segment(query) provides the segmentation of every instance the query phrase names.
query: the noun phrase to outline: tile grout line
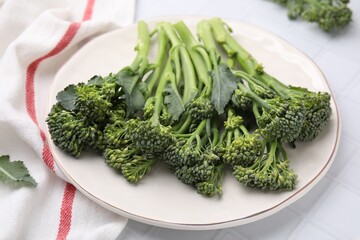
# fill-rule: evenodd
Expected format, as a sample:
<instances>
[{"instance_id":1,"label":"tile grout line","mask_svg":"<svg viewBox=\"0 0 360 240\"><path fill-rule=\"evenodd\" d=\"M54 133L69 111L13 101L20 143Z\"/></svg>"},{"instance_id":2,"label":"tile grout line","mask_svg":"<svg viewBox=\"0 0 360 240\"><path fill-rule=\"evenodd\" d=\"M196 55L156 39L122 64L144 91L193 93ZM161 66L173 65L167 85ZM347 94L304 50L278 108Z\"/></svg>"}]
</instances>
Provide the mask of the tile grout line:
<instances>
[{"instance_id":1,"label":"tile grout line","mask_svg":"<svg viewBox=\"0 0 360 240\"><path fill-rule=\"evenodd\" d=\"M348 237L338 231L328 228L326 223L324 223L316 217L316 212L319 208L324 202L324 198L325 200L334 190L334 182L330 177L329 182L331 183L330 188L326 190L320 198L307 212L303 212L299 210L292 206L290 206L291 209L302 217L302 225L305 225L307 222L313 225L318 225L323 231L327 233L331 236L338 235L339 239L349 239ZM325 176L324 178L329 178L329 176ZM297 228L294 230L298 231Z\"/></svg>"}]
</instances>

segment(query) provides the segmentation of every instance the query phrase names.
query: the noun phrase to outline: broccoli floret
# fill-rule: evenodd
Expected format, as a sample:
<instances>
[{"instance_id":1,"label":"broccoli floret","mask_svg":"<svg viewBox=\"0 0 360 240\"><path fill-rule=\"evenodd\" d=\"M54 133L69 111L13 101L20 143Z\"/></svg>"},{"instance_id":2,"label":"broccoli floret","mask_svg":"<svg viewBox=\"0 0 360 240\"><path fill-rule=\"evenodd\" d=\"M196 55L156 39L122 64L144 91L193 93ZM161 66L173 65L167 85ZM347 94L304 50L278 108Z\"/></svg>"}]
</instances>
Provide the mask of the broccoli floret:
<instances>
[{"instance_id":1,"label":"broccoli floret","mask_svg":"<svg viewBox=\"0 0 360 240\"><path fill-rule=\"evenodd\" d=\"M194 132L187 134L174 134L177 140L175 144L169 147L165 152L163 156L166 162L176 175L183 183L191 185L198 189L198 193L207 196L212 196L217 194L221 195L221 182L219 178L222 177L222 170L216 167L222 164L214 149L217 142L217 130L214 125L212 128L215 133L213 136L207 134L206 127L208 120L202 120Z\"/></svg>"},{"instance_id":2,"label":"broccoli floret","mask_svg":"<svg viewBox=\"0 0 360 240\"><path fill-rule=\"evenodd\" d=\"M329 0L325 1L313 0L276 0L275 2L286 6L288 10L288 17L291 19L303 18L302 19L308 22L314 22L318 23L319 27L325 31L330 31L337 28L342 28L351 22L352 16L352 11L347 5L349 2L349 0Z\"/></svg>"},{"instance_id":3,"label":"broccoli floret","mask_svg":"<svg viewBox=\"0 0 360 240\"><path fill-rule=\"evenodd\" d=\"M57 101L64 109L78 113L88 118L97 123L101 123L107 118L109 113L113 109L113 100L118 98L120 93L119 87L115 82L114 76L111 74L104 78L100 76L95 76L90 79L87 83L79 83L75 85L71 84L67 86L64 90L59 92L56 97Z\"/></svg>"},{"instance_id":4,"label":"broccoli floret","mask_svg":"<svg viewBox=\"0 0 360 240\"><path fill-rule=\"evenodd\" d=\"M103 121L107 116L112 107L112 99L115 95L117 91L116 89L118 88L115 83L104 83L101 87L91 84L85 84L81 83L76 86L75 111L79 111L83 115L97 122Z\"/></svg>"},{"instance_id":5,"label":"broccoli floret","mask_svg":"<svg viewBox=\"0 0 360 240\"><path fill-rule=\"evenodd\" d=\"M214 115L215 111L210 99L203 97L198 97L200 98L193 99L190 103L188 107L188 110L190 114L194 121L199 121L210 118Z\"/></svg>"},{"instance_id":6,"label":"broccoli floret","mask_svg":"<svg viewBox=\"0 0 360 240\"><path fill-rule=\"evenodd\" d=\"M330 118L332 112L331 107L331 98L329 93L325 92L317 92L309 91L308 89L299 87L288 86L282 83L278 80L265 73L258 76L258 80L259 79L276 93L278 97L273 99L281 99L286 102L292 105L294 112L297 108L300 114L304 116L304 118L302 122L302 126L298 136L292 139L286 139L291 142L296 140L305 141L312 141L320 133L327 123Z\"/></svg>"},{"instance_id":7,"label":"broccoli floret","mask_svg":"<svg viewBox=\"0 0 360 240\"><path fill-rule=\"evenodd\" d=\"M147 174L149 173L152 167L156 162L156 160L150 158L150 159L145 156L140 156L136 155L134 156L133 156L131 161L123 164L121 168L121 171L123 175L127 181L136 183L140 180Z\"/></svg>"},{"instance_id":8,"label":"broccoli floret","mask_svg":"<svg viewBox=\"0 0 360 240\"><path fill-rule=\"evenodd\" d=\"M46 120L51 137L55 145L64 151L67 152L76 157L79 157L82 152L90 147L96 147L102 140L102 133L99 129L97 125L87 118L79 114L66 110L58 103L53 106Z\"/></svg>"},{"instance_id":9,"label":"broccoli floret","mask_svg":"<svg viewBox=\"0 0 360 240\"><path fill-rule=\"evenodd\" d=\"M168 61L161 79L160 79L158 87L153 102L145 105L145 111L148 118L144 120L138 119L132 119L127 122L128 126L128 134L131 141L145 153L158 154L168 147L174 140L173 134L171 132L171 127L165 126L161 123L161 115L165 106L163 103L164 98L163 91L168 80L168 76L167 72L171 71L171 66L170 61Z\"/></svg>"},{"instance_id":10,"label":"broccoli floret","mask_svg":"<svg viewBox=\"0 0 360 240\"><path fill-rule=\"evenodd\" d=\"M130 182L137 183L149 172L156 161L151 157L143 154L137 147L131 144L123 148L106 148L103 154L107 165L121 172L125 179Z\"/></svg>"},{"instance_id":11,"label":"broccoli floret","mask_svg":"<svg viewBox=\"0 0 360 240\"><path fill-rule=\"evenodd\" d=\"M297 176L291 168L290 168L286 153L282 146L280 142L270 142L268 148L268 152L261 155L251 166L245 167L239 165L234 167L234 171L233 173L237 180L247 186L264 190L292 190L296 187Z\"/></svg>"},{"instance_id":12,"label":"broccoli floret","mask_svg":"<svg viewBox=\"0 0 360 240\"><path fill-rule=\"evenodd\" d=\"M248 166L252 164L262 153L263 145L260 136L257 132L250 133L244 125L243 119L240 115L236 115L234 109L230 108L227 110L228 116L225 125L225 130L220 140L223 141L222 147L224 148L224 153L222 154L222 158L224 162L229 164L232 166L239 165L244 166Z\"/></svg>"},{"instance_id":13,"label":"broccoli floret","mask_svg":"<svg viewBox=\"0 0 360 240\"><path fill-rule=\"evenodd\" d=\"M253 106L252 110L256 119L257 124L262 135L267 139L272 140L285 141L292 142L296 140L299 135L302 128L305 117L305 110L301 101L289 101L279 96L272 99L263 99L261 98L244 85L242 83L238 83L239 88L243 93L253 100Z\"/></svg>"},{"instance_id":14,"label":"broccoli floret","mask_svg":"<svg viewBox=\"0 0 360 240\"><path fill-rule=\"evenodd\" d=\"M303 127L296 138L295 135L286 140L291 141L297 140L306 141L312 141L322 130L330 118L331 114L331 108L330 95L325 92L314 92L307 89L288 86L268 74L264 71L260 72L258 70L259 62L237 43L235 39L229 34L229 29L227 29L221 19L211 19L210 22L213 32L213 36L219 44L221 44L230 57L235 55L237 61L248 75L249 82L254 78L260 81L276 93L276 95L284 99L283 102L287 102L292 109L303 109L302 111L306 118L302 121ZM298 116L293 116L295 120Z\"/></svg>"},{"instance_id":15,"label":"broccoli floret","mask_svg":"<svg viewBox=\"0 0 360 240\"><path fill-rule=\"evenodd\" d=\"M171 144L173 143L174 139L173 134L172 136L171 128L164 126L159 123L154 126L151 121L152 120L144 121L137 119L132 119L127 122L128 126L128 133L129 137L142 151L147 153L158 154L160 153Z\"/></svg>"},{"instance_id":16,"label":"broccoli floret","mask_svg":"<svg viewBox=\"0 0 360 240\"><path fill-rule=\"evenodd\" d=\"M126 121L124 119L118 118L116 121L107 125L104 130L104 137L106 148L103 154L106 163L111 167L120 171L126 180L130 182L136 183L142 179L150 170L156 161L152 155L145 153L131 141L128 135L129 131L129 128L131 128L134 120Z\"/></svg>"},{"instance_id":17,"label":"broccoli floret","mask_svg":"<svg viewBox=\"0 0 360 240\"><path fill-rule=\"evenodd\" d=\"M308 89L299 87L287 86L283 84L276 79L266 74L258 76L262 81L274 90L280 98L289 103L293 103L294 108L298 108L301 114L304 115L304 120L303 118L301 129L298 136L292 140L311 141L316 138L321 131L325 127L331 116L332 111L331 106L331 98L329 93L325 92L317 92L309 91ZM287 139L290 141L291 143L291 139Z\"/></svg>"},{"instance_id":18,"label":"broccoli floret","mask_svg":"<svg viewBox=\"0 0 360 240\"><path fill-rule=\"evenodd\" d=\"M203 161L203 149L204 145L201 140L201 136L205 133L206 129L206 120L202 120L201 122L193 132L189 133L184 133L174 132L174 136L176 140L172 145L167 148L167 153L165 153L167 156L166 161L172 169L176 169L180 167L187 166L193 166ZM187 125L186 120L184 125Z\"/></svg>"},{"instance_id":19,"label":"broccoli floret","mask_svg":"<svg viewBox=\"0 0 360 240\"><path fill-rule=\"evenodd\" d=\"M305 88L293 87L290 86L284 90L292 99L296 99L298 101L302 101L304 106L306 110L305 115L305 120L299 135L297 139L301 141L311 141L317 137L330 119L332 111L331 106L331 97L329 93L325 92L312 92Z\"/></svg>"},{"instance_id":20,"label":"broccoli floret","mask_svg":"<svg viewBox=\"0 0 360 240\"><path fill-rule=\"evenodd\" d=\"M122 109L116 109L114 110L110 110L108 118L108 122L110 123L114 123L118 121L124 121L126 115L126 111Z\"/></svg>"},{"instance_id":21,"label":"broccoli floret","mask_svg":"<svg viewBox=\"0 0 360 240\"><path fill-rule=\"evenodd\" d=\"M107 96L102 95L96 85L86 85L81 83L76 86L76 96L75 105L76 109L84 115L99 121L103 120L105 118L106 114L110 109L112 105L111 102L104 98L105 96L107 99Z\"/></svg>"},{"instance_id":22,"label":"broccoli floret","mask_svg":"<svg viewBox=\"0 0 360 240\"><path fill-rule=\"evenodd\" d=\"M248 97L244 92L239 89L236 89L233 94L232 97L232 103L237 107L244 111L246 111L250 110L252 106L252 102L251 98Z\"/></svg>"},{"instance_id":23,"label":"broccoli floret","mask_svg":"<svg viewBox=\"0 0 360 240\"><path fill-rule=\"evenodd\" d=\"M103 154L106 164L111 167L117 170L121 170L122 165L127 162L131 161L132 157L138 152L138 149L132 149L128 147L125 147L121 148L107 148L105 149Z\"/></svg>"},{"instance_id":24,"label":"broccoli floret","mask_svg":"<svg viewBox=\"0 0 360 240\"><path fill-rule=\"evenodd\" d=\"M179 168L175 171L175 175L177 176L179 180L186 184L192 185L209 180L213 173L213 170L214 166L206 161L204 161L192 166L185 165Z\"/></svg>"},{"instance_id":25,"label":"broccoli floret","mask_svg":"<svg viewBox=\"0 0 360 240\"><path fill-rule=\"evenodd\" d=\"M197 192L205 196L211 197L217 195L222 195L222 182L224 173L223 170L224 166L223 164L219 164L215 166L214 167L210 177L205 181L197 183L196 186Z\"/></svg>"},{"instance_id":26,"label":"broccoli floret","mask_svg":"<svg viewBox=\"0 0 360 240\"><path fill-rule=\"evenodd\" d=\"M125 146L130 143L129 137L127 135L127 131L128 131L127 127L127 123L123 120L117 120L117 121L113 123L109 123L104 129L103 134L105 142L107 146L107 147L116 148L121 148Z\"/></svg>"},{"instance_id":27,"label":"broccoli floret","mask_svg":"<svg viewBox=\"0 0 360 240\"><path fill-rule=\"evenodd\" d=\"M151 118L154 113L155 106L155 102L156 98L154 97L150 97L150 99L149 97L145 103L144 108L143 118L146 120Z\"/></svg>"}]
</instances>

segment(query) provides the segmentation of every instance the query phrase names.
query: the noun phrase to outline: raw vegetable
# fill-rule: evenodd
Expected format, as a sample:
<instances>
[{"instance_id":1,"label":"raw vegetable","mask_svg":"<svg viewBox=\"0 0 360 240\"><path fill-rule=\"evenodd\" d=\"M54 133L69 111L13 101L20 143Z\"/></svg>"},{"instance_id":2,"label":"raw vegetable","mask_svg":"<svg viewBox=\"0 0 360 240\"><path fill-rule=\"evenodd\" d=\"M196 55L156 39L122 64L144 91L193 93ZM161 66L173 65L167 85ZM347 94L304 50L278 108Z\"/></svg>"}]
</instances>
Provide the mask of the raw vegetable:
<instances>
[{"instance_id":1,"label":"raw vegetable","mask_svg":"<svg viewBox=\"0 0 360 240\"><path fill-rule=\"evenodd\" d=\"M320 28L327 32L331 31L338 28L343 28L351 22L352 18L352 12L348 5L351 0L275 0L276 3L286 6L288 11L288 15L289 19L293 19L302 18L304 21L317 23Z\"/></svg>"},{"instance_id":2,"label":"raw vegetable","mask_svg":"<svg viewBox=\"0 0 360 240\"><path fill-rule=\"evenodd\" d=\"M37 186L37 182L31 177L28 170L22 161L11 161L10 163L10 159L8 155L2 155L4 156L0 156L0 180L1 182L14 184L17 186L30 186L35 187Z\"/></svg>"},{"instance_id":3,"label":"raw vegetable","mask_svg":"<svg viewBox=\"0 0 360 240\"><path fill-rule=\"evenodd\" d=\"M326 93L315 93L303 88L285 85L265 72L263 66L233 39L224 22L220 19L202 20L198 25L196 38L182 20L174 24L167 22L159 22L151 34L145 22L139 22L139 40L136 48L137 54L131 65L121 69L118 73L105 76L95 76L87 82L68 86L57 95L57 102L50 111L47 121L53 142L61 149L78 158L88 149L95 149L103 156L106 164L120 173L128 182L137 183L147 175L155 164L165 164L172 173L182 182L194 188L198 193L209 197L222 194L222 182L226 167L232 169L234 177L246 186L266 190L291 190L296 187L297 175L291 168L284 145L288 142L303 141L311 141L319 134L331 116L330 95ZM149 61L147 56L153 39L159 48L154 62Z\"/></svg>"}]
</instances>

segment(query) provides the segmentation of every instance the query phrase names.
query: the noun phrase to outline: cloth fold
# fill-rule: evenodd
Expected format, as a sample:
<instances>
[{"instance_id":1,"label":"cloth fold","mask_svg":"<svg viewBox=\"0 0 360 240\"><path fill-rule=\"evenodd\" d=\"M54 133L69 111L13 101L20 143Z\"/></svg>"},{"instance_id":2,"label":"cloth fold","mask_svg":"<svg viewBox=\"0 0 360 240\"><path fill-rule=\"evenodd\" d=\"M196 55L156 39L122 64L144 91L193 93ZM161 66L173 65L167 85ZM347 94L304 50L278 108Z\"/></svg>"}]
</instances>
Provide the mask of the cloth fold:
<instances>
[{"instance_id":1,"label":"cloth fold","mask_svg":"<svg viewBox=\"0 0 360 240\"><path fill-rule=\"evenodd\" d=\"M134 18L135 0L91 0L65 1L57 0L47 1L35 0L31 1L23 0L4 1L0 9L0 155L10 155L12 160L22 160L38 183L37 188L16 188L2 184L0 186L0 239L114 239L120 234L126 223L126 219L101 207L84 196L72 185L60 178L64 178L54 162L48 147L45 133L46 125L45 120L48 109L48 95L55 75L62 65L85 44L96 36L118 29L132 23Z\"/></svg>"}]
</instances>

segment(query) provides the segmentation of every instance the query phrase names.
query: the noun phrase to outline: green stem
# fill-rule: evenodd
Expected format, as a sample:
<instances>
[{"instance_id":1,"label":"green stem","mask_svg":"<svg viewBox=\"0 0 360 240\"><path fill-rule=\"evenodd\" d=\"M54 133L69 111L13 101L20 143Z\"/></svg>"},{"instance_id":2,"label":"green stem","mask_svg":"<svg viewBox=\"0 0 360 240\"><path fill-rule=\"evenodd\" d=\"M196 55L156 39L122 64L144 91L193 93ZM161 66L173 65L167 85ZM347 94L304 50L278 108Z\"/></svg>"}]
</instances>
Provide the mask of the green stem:
<instances>
[{"instance_id":1,"label":"green stem","mask_svg":"<svg viewBox=\"0 0 360 240\"><path fill-rule=\"evenodd\" d=\"M242 135L239 129L235 129L234 132L234 137L235 139L238 138Z\"/></svg>"},{"instance_id":2,"label":"green stem","mask_svg":"<svg viewBox=\"0 0 360 240\"><path fill-rule=\"evenodd\" d=\"M281 96L284 97L289 97L288 93L289 87L275 78L265 72L262 74L257 76L258 79L273 90Z\"/></svg>"},{"instance_id":3,"label":"green stem","mask_svg":"<svg viewBox=\"0 0 360 240\"><path fill-rule=\"evenodd\" d=\"M281 96L285 97L285 90L289 88L284 84L272 76L265 72L263 70L259 72L259 67L261 65L249 52L239 45L235 39L231 36L225 26L223 21L220 18L210 19L210 23L213 30L213 36L223 47L227 52L229 56L235 54L236 59L241 66L248 75L253 76L275 91Z\"/></svg>"},{"instance_id":4,"label":"green stem","mask_svg":"<svg viewBox=\"0 0 360 240\"><path fill-rule=\"evenodd\" d=\"M197 24L197 33L200 39L203 43L206 49L210 52L215 51L213 52L217 52L216 43L213 38L212 35L211 25L210 25L209 21L205 20L203 20Z\"/></svg>"},{"instance_id":5,"label":"green stem","mask_svg":"<svg viewBox=\"0 0 360 240\"><path fill-rule=\"evenodd\" d=\"M238 86L238 88L245 93L245 95L252 99L257 104L264 108L269 109L269 107L264 100L257 95L246 87L241 83L239 81Z\"/></svg>"},{"instance_id":6,"label":"green stem","mask_svg":"<svg viewBox=\"0 0 360 240\"><path fill-rule=\"evenodd\" d=\"M205 119L206 120L202 120L196 129L192 134L191 132L191 136L188 138L187 142L190 143L191 143L195 138L197 142L197 146L200 146L201 144L201 140L200 136L202 132L203 132L206 127L206 124L207 120Z\"/></svg>"},{"instance_id":7,"label":"green stem","mask_svg":"<svg viewBox=\"0 0 360 240\"><path fill-rule=\"evenodd\" d=\"M283 157L283 160L288 160L288 156L286 151L280 142L278 145L278 149L279 149Z\"/></svg>"},{"instance_id":8,"label":"green stem","mask_svg":"<svg viewBox=\"0 0 360 240\"><path fill-rule=\"evenodd\" d=\"M189 29L182 21L181 21L173 25L178 33L180 37L183 41L188 50L190 57L193 62L198 79L206 86L207 92L204 94L211 95L211 79L208 73L211 70L208 67L210 60L208 55L205 50L201 47L200 43L196 40ZM202 54L201 51L205 51L205 54Z\"/></svg>"},{"instance_id":9,"label":"green stem","mask_svg":"<svg viewBox=\"0 0 360 240\"><path fill-rule=\"evenodd\" d=\"M159 82L155 95L154 112L152 118L152 125L155 126L159 125L160 124L159 119L161 112L161 110L164 105L163 103L164 97L163 93L167 82L170 77L170 75L168 74L172 73L171 64L170 60L168 60L166 64L162 75L159 81Z\"/></svg>"},{"instance_id":10,"label":"green stem","mask_svg":"<svg viewBox=\"0 0 360 240\"><path fill-rule=\"evenodd\" d=\"M217 127L215 126L213 126L212 129L212 145L215 146L218 144L219 140L219 131Z\"/></svg>"},{"instance_id":11,"label":"green stem","mask_svg":"<svg viewBox=\"0 0 360 240\"><path fill-rule=\"evenodd\" d=\"M200 135L206 127L207 120L205 119L201 121L197 128L193 133L195 135Z\"/></svg>"},{"instance_id":12,"label":"green stem","mask_svg":"<svg viewBox=\"0 0 360 240\"><path fill-rule=\"evenodd\" d=\"M254 114L255 118L255 119L259 119L261 116L261 114L259 112L259 106L255 103L253 103L252 110Z\"/></svg>"},{"instance_id":13,"label":"green stem","mask_svg":"<svg viewBox=\"0 0 360 240\"><path fill-rule=\"evenodd\" d=\"M209 53L210 56L210 60L214 69L217 74L218 72L218 61L219 55L217 51L216 43L212 37L212 35L211 26L209 22L205 20L202 20L197 26L197 33L200 39L203 43L205 48L206 48Z\"/></svg>"},{"instance_id":14,"label":"green stem","mask_svg":"<svg viewBox=\"0 0 360 240\"><path fill-rule=\"evenodd\" d=\"M216 145L218 146L224 143L225 140L227 136L229 131L228 130L224 130L221 135L219 140Z\"/></svg>"},{"instance_id":15,"label":"green stem","mask_svg":"<svg viewBox=\"0 0 360 240\"><path fill-rule=\"evenodd\" d=\"M243 133L245 135L249 135L249 133L247 129L243 124L242 126L241 124L240 129Z\"/></svg>"},{"instance_id":16,"label":"green stem","mask_svg":"<svg viewBox=\"0 0 360 240\"><path fill-rule=\"evenodd\" d=\"M180 128L175 132L177 133L183 133L187 131L192 122L192 118L190 114L189 114L185 120L182 124Z\"/></svg>"},{"instance_id":17,"label":"green stem","mask_svg":"<svg viewBox=\"0 0 360 240\"><path fill-rule=\"evenodd\" d=\"M226 146L230 146L233 140L233 131L228 131L226 141Z\"/></svg>"},{"instance_id":18,"label":"green stem","mask_svg":"<svg viewBox=\"0 0 360 240\"><path fill-rule=\"evenodd\" d=\"M163 68L167 46L168 39L165 33L165 32L160 30L159 32L158 30L158 53L155 62L156 67L149 77L146 81L148 90L147 91L147 96L148 98L151 94L154 87L158 81L160 75Z\"/></svg>"},{"instance_id":19,"label":"green stem","mask_svg":"<svg viewBox=\"0 0 360 240\"><path fill-rule=\"evenodd\" d=\"M182 101L183 99L183 104L185 105L189 102L197 95L198 91L197 86L197 82L194 67L191 60L189 55L185 47L181 47L180 50L180 55L182 64L182 68L184 77L184 89L183 96Z\"/></svg>"},{"instance_id":20,"label":"green stem","mask_svg":"<svg viewBox=\"0 0 360 240\"><path fill-rule=\"evenodd\" d=\"M176 70L181 69L182 71L184 82L184 90L182 98L183 104L185 105L196 96L198 92L197 85L197 80L195 70L191 59L189 54L187 50L176 33L173 26L169 23L161 23L159 27L163 29L167 35L171 42L172 46L179 53L175 52L173 53L175 58L177 58L179 54L180 58L181 66L176 66Z\"/></svg>"},{"instance_id":21,"label":"green stem","mask_svg":"<svg viewBox=\"0 0 360 240\"><path fill-rule=\"evenodd\" d=\"M150 46L150 34L148 26L144 21L139 21L138 24L138 38L137 43L135 47L135 49L137 52L137 54L133 62L130 67L135 71L136 70L140 68L140 72L144 72L147 67L147 64L143 64L145 60L147 63L147 58Z\"/></svg>"},{"instance_id":22,"label":"green stem","mask_svg":"<svg viewBox=\"0 0 360 240\"><path fill-rule=\"evenodd\" d=\"M209 141L209 136L207 135L205 135L201 137L201 147L207 146L206 145Z\"/></svg>"},{"instance_id":23,"label":"green stem","mask_svg":"<svg viewBox=\"0 0 360 240\"><path fill-rule=\"evenodd\" d=\"M268 152L268 156L264 167L263 167L262 171L267 171L273 164L274 163L275 165L276 159L276 154L278 143L279 142L274 141L270 143L270 151Z\"/></svg>"},{"instance_id":24,"label":"green stem","mask_svg":"<svg viewBox=\"0 0 360 240\"><path fill-rule=\"evenodd\" d=\"M222 45L227 52L230 58L235 53L236 58L239 63L247 73L252 74L250 75L256 74L256 70L259 65L255 58L252 57L245 49L241 47L229 33L225 26L226 26L224 22L219 18L216 18L209 20L211 27L213 31L213 35L217 42Z\"/></svg>"},{"instance_id":25,"label":"green stem","mask_svg":"<svg viewBox=\"0 0 360 240\"><path fill-rule=\"evenodd\" d=\"M270 90L270 87L263 82L259 80L253 76L251 76L245 72L240 70L236 71L233 71L234 75L241 77L244 80L249 84L253 84L258 85L266 89Z\"/></svg>"}]
</instances>

